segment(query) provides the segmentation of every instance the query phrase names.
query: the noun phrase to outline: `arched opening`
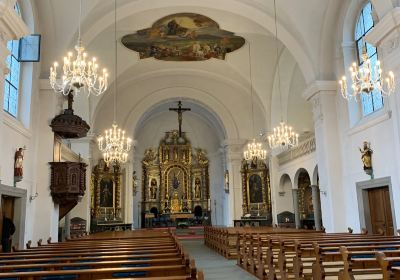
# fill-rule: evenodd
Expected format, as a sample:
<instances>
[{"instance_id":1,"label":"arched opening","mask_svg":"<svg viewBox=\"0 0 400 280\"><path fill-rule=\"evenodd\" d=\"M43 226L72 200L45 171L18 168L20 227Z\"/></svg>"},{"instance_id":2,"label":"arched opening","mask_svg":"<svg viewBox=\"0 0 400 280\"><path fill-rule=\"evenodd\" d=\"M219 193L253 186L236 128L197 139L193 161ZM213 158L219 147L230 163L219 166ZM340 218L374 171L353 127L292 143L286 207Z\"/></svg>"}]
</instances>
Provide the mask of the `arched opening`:
<instances>
[{"instance_id":1,"label":"arched opening","mask_svg":"<svg viewBox=\"0 0 400 280\"><path fill-rule=\"evenodd\" d=\"M288 174L283 174L280 179L279 189L276 206L277 208L277 221L279 227L286 227L295 228L295 216L293 208L292 187L292 182Z\"/></svg>"},{"instance_id":2,"label":"arched opening","mask_svg":"<svg viewBox=\"0 0 400 280\"><path fill-rule=\"evenodd\" d=\"M196 218L201 217L202 217L203 213L203 211L202 207L198 205L198 207L197 205L194 209L194 214Z\"/></svg>"}]
</instances>

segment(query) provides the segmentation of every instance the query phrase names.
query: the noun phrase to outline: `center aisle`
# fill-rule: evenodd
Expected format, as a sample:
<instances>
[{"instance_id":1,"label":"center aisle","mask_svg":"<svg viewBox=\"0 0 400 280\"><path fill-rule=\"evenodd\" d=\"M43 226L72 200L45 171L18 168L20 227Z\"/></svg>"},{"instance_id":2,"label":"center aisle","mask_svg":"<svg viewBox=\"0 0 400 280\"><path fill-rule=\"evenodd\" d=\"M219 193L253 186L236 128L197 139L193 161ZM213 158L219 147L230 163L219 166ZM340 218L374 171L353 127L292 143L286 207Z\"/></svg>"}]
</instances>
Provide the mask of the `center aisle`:
<instances>
[{"instance_id":1,"label":"center aisle","mask_svg":"<svg viewBox=\"0 0 400 280\"><path fill-rule=\"evenodd\" d=\"M228 260L223 257L215 252L204 245L204 240L202 239L200 240L181 240L181 244L183 245L184 249L191 257L195 259L196 265L199 269L203 270L206 280L223 279L236 280L251 280L258 279L253 276L236 265L236 260Z\"/></svg>"}]
</instances>

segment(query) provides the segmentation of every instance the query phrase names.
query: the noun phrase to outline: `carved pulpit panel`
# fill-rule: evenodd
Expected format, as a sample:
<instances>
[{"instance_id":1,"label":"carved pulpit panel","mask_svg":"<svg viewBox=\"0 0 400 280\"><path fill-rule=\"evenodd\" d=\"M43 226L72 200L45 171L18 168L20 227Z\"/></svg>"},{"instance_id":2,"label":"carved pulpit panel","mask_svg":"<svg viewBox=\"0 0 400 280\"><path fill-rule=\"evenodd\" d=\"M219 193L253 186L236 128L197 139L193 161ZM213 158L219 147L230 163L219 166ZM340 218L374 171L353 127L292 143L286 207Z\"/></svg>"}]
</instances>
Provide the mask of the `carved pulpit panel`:
<instances>
[{"instance_id":1,"label":"carved pulpit panel","mask_svg":"<svg viewBox=\"0 0 400 280\"><path fill-rule=\"evenodd\" d=\"M251 217L263 217L269 219L271 218L271 192L270 185L269 170L265 162L256 158L252 158L254 159L249 162L243 159L242 162L242 167L241 171L242 177L243 205L242 203L243 212L243 216L250 214Z\"/></svg>"}]
</instances>

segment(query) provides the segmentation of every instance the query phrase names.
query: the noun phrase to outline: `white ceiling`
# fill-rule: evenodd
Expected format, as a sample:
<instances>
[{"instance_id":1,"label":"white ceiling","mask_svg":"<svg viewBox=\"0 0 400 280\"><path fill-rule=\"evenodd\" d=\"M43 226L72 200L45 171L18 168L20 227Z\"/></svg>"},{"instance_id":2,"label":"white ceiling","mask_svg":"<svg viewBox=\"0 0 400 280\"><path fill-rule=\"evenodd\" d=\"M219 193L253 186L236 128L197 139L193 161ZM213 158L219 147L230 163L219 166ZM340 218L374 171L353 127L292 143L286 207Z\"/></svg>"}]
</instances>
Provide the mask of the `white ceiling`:
<instances>
[{"instance_id":1,"label":"white ceiling","mask_svg":"<svg viewBox=\"0 0 400 280\"><path fill-rule=\"evenodd\" d=\"M136 53L119 44L118 51L118 94L122 103L118 113L118 119L127 121L132 109L155 90L168 87L181 86L180 75L188 75L194 89L207 93L223 103L228 98L235 102L242 102L252 94L259 114L258 119L265 119L258 124L266 130L276 124L273 115L279 98L273 98L277 93L275 82L277 75L273 12L273 0L117 0L118 28L118 38L141 29L149 27L160 18L169 14L184 12L200 13L216 21L222 29L234 32L245 38L248 43L238 51L229 54L225 62L213 59L203 62L165 62L152 59L139 60ZM335 22L340 16L341 7L348 0L278 0L277 4L280 65L283 79L284 116L302 122L302 130L312 130L311 107L300 97L307 85L317 79L335 79L335 70L333 64L338 33ZM43 37L41 71L41 77L48 77L48 69L55 59L60 61L67 51L72 49L77 39L79 0L35 0L39 30ZM111 76L110 94L114 77L114 0L83 0L83 22L82 26L83 42L90 54L99 58L101 66L109 69ZM113 95L105 94L102 98L94 99L91 105L92 118L90 122L99 130L107 115ZM249 117L249 106L236 107L226 105L231 115L239 115L238 119ZM250 81L249 57L248 44L251 46L251 64L252 76ZM296 115L286 113L296 107ZM159 77L167 73L170 78L166 80ZM240 124L234 116L235 125L241 130ZM204 83L214 84L207 88ZM250 82L254 89L250 90ZM295 99L290 95L298 95ZM149 105L148 112L153 109Z\"/></svg>"}]
</instances>

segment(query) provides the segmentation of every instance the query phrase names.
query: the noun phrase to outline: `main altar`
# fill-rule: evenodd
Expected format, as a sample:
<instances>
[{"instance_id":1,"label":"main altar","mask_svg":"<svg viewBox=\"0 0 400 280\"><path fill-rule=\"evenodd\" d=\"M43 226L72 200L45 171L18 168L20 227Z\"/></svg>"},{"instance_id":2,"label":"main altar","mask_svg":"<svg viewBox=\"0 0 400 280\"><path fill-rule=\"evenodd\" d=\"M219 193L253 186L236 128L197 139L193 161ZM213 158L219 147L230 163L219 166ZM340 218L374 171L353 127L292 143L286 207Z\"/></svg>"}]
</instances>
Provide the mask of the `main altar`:
<instances>
[{"instance_id":1,"label":"main altar","mask_svg":"<svg viewBox=\"0 0 400 280\"><path fill-rule=\"evenodd\" d=\"M150 148L146 150L142 162L142 216L146 221L143 225L148 227L155 226L168 226L179 225L179 220L185 220L185 223L203 223L204 219L208 220L210 216L210 201L209 170L209 161L204 150L199 148L193 149L191 144L185 133L177 130L165 132L165 136L161 139L158 149Z\"/></svg>"}]
</instances>

